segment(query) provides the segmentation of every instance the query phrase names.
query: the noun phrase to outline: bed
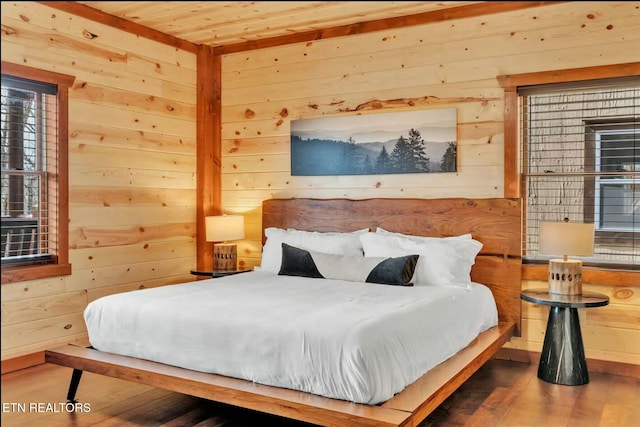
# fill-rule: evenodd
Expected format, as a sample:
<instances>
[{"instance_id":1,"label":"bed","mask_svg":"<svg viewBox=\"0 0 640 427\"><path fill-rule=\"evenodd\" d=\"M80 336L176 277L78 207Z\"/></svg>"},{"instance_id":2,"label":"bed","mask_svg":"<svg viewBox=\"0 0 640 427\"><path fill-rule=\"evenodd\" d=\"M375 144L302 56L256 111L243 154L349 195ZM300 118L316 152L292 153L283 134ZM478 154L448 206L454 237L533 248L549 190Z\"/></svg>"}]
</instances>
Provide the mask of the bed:
<instances>
[{"instance_id":1,"label":"bed","mask_svg":"<svg viewBox=\"0 0 640 427\"><path fill-rule=\"evenodd\" d=\"M197 320L206 317L207 307L193 306L193 299L183 301L193 308L185 311L195 337L170 328L171 320L162 326L160 312L147 314L149 325L160 322L157 330L172 331L173 337L153 363L142 350L151 344L142 340L134 348L135 334L125 340L124 348L108 342L115 334L107 331L97 347L111 350L66 346L45 351L46 361L74 368L68 399L74 399L81 372L88 371L147 384L230 404L323 425L409 426L418 424L518 331L520 319L520 202L514 199L379 199L357 200L272 199L264 201L262 212L263 231L272 228L327 232L381 229L411 235L440 237L470 234L483 244L471 271L472 288L452 292L426 287L405 287L342 281L337 279L311 279L294 276L275 276L266 270L148 290L158 298L151 306L157 307L157 301L182 301L183 295L196 295L196 301L211 298L237 298L245 309L249 295L262 295L258 300L267 302L265 306L250 305L265 320L258 325L239 318L234 330L229 322L227 343L234 344L233 337L244 333L246 337L237 341L239 348L254 340L268 355L280 354L283 346L313 348L311 344L319 339L326 348L332 347L335 333L327 335L306 330L306 335L296 335L296 329L285 330L299 323L318 323L318 319L307 314L348 294L346 301L379 300L375 310L387 314L372 323L370 314L353 305L343 307L353 325L366 325L359 329L349 327L343 338L357 340L396 322L408 324L417 322L411 316L431 310L435 316L428 322L466 320L460 313L454 314L432 308L425 310L419 301L448 299L455 295L468 300L462 312L471 312L487 292L497 312L482 309L486 319L467 329L469 334L447 348L445 344L455 340L443 340L437 347L444 353L427 362L396 354L379 359L366 357L370 352L359 343L351 364L356 365L357 386L349 390L338 376L304 377L304 361L287 358L285 367L272 376L268 366L260 366L259 360L278 360L271 357L247 358L243 372L219 369L229 360L217 361L217 374L207 373L211 360L197 354L215 354L213 348L192 349L193 342L199 342ZM286 319L296 315L300 322L276 323L266 307L292 295L292 300L287 305L299 311L282 314ZM416 330L412 342L402 341L400 346L411 347L407 353L422 354L426 349L418 344L439 339L436 335L415 337ZM318 306L310 308L306 299L297 299L301 279L316 294ZM197 355L191 360L162 359L176 342L181 355ZM377 375L367 378L366 369L389 372L388 379ZM312 354L316 361L326 357L328 367L339 363L326 355ZM283 294L273 296L273 277L277 278ZM274 323L280 335L267 335L266 325ZM325 323L336 321L339 316L324 312ZM120 308L125 294L110 299ZM126 297L134 306L141 307L140 301ZM123 325L113 324L113 331L124 330ZM146 334L156 345L161 338ZM384 383L386 387L372 386L372 382ZM324 374L340 370L327 367ZM232 311L221 317L234 318ZM382 366L394 366L383 371ZM404 382L395 379L404 376Z\"/></svg>"}]
</instances>

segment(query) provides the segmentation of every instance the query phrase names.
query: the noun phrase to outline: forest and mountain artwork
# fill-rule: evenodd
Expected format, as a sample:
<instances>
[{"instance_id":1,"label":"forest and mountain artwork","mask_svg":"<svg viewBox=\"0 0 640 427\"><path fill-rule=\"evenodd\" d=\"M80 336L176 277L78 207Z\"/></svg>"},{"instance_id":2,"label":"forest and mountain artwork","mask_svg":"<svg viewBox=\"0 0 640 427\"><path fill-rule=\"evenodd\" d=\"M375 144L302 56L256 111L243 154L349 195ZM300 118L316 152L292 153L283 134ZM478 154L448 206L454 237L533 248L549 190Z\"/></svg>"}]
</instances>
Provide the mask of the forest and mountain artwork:
<instances>
[{"instance_id":1,"label":"forest and mountain artwork","mask_svg":"<svg viewBox=\"0 0 640 427\"><path fill-rule=\"evenodd\" d=\"M448 108L386 113L369 114L298 120L291 121L291 175L296 176L395 174L448 172L455 172L457 161L457 121L455 108Z\"/></svg>"}]
</instances>

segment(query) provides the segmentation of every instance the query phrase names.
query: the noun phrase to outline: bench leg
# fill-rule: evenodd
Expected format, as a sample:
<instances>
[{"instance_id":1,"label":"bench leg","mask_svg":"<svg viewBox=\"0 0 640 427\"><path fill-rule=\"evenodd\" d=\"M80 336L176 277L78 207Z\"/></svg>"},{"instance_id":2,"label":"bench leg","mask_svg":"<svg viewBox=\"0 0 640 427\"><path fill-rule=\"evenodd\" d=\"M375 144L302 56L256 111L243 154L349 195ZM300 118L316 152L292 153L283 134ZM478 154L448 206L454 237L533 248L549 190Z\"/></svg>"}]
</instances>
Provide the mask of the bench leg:
<instances>
[{"instance_id":1,"label":"bench leg","mask_svg":"<svg viewBox=\"0 0 640 427\"><path fill-rule=\"evenodd\" d=\"M83 371L78 369L74 369L72 375L67 396L67 401L72 403L76 403L75 397L81 378Z\"/></svg>"}]
</instances>

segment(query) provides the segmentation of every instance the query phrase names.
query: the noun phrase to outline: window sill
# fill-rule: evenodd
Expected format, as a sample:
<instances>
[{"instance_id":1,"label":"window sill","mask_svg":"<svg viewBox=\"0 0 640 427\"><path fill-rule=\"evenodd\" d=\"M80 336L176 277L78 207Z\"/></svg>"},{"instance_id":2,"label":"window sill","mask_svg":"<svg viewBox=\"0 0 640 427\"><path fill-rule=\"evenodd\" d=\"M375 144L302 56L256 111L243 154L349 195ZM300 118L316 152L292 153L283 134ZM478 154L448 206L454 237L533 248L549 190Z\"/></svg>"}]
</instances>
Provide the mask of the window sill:
<instances>
[{"instance_id":1,"label":"window sill","mask_svg":"<svg viewBox=\"0 0 640 427\"><path fill-rule=\"evenodd\" d=\"M4 267L1 274L2 284L5 284L40 279L70 275L71 273L71 264L65 264L59 265L55 264L49 265L42 265L23 267Z\"/></svg>"},{"instance_id":2,"label":"window sill","mask_svg":"<svg viewBox=\"0 0 640 427\"><path fill-rule=\"evenodd\" d=\"M584 267L583 272L583 283L616 286L640 286L640 271L631 271L599 269L588 267ZM544 265L523 265L522 270L522 280L533 280L548 281L548 266Z\"/></svg>"}]
</instances>

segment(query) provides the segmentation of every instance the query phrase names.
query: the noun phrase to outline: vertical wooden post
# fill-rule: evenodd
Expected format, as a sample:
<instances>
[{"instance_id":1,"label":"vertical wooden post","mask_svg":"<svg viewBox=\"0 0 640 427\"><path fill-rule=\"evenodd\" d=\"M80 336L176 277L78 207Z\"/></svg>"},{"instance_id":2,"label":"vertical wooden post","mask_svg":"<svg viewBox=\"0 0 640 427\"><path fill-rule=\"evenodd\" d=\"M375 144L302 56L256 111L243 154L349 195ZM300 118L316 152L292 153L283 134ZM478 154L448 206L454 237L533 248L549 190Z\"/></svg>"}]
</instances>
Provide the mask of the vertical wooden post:
<instances>
[{"instance_id":1,"label":"vertical wooden post","mask_svg":"<svg viewBox=\"0 0 640 427\"><path fill-rule=\"evenodd\" d=\"M221 58L212 47L199 45L197 61L197 94L196 117L197 128L196 135L197 139L196 190L196 221L197 269L202 270L213 270L213 244L206 241L205 230L205 217L211 215L220 215L222 211L221 200Z\"/></svg>"},{"instance_id":2,"label":"vertical wooden post","mask_svg":"<svg viewBox=\"0 0 640 427\"><path fill-rule=\"evenodd\" d=\"M518 121L518 97L516 87L506 87L504 90L504 198L519 198L521 194L519 152L518 129L517 125Z\"/></svg>"}]
</instances>

